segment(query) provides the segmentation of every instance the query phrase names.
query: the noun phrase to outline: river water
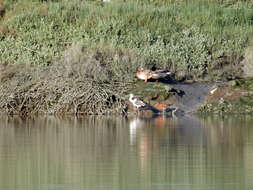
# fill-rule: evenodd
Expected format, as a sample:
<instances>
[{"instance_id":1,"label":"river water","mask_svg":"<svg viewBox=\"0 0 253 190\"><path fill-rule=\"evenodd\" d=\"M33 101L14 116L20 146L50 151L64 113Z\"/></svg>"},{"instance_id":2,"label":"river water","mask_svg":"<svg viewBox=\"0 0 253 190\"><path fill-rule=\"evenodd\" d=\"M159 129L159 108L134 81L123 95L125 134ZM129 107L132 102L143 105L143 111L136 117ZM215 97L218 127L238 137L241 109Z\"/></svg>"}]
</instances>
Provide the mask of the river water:
<instances>
[{"instance_id":1,"label":"river water","mask_svg":"<svg viewBox=\"0 0 253 190\"><path fill-rule=\"evenodd\" d=\"M161 190L165 189L178 190L253 190L253 117L247 116L227 116L223 117L215 116L202 117L188 116L177 118L156 117L151 119L134 117L125 118L121 117L103 117L69 118L41 117L24 121L18 118L1 116L0 121L0 189L7 190L87 190L125 190L145 190Z\"/></svg>"}]
</instances>

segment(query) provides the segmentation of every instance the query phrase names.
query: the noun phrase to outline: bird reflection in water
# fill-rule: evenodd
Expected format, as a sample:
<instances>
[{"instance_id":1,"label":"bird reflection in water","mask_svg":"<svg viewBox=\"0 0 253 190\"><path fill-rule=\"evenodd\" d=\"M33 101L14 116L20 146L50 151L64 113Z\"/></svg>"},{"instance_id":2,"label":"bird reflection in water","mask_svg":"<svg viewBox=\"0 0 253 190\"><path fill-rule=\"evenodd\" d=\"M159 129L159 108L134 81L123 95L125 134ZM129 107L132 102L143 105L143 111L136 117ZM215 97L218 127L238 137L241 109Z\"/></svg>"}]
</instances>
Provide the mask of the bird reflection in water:
<instances>
[{"instance_id":1,"label":"bird reflection in water","mask_svg":"<svg viewBox=\"0 0 253 190\"><path fill-rule=\"evenodd\" d=\"M168 117L165 115L157 115L157 116L150 118L148 118L136 117L129 121L129 133L130 145L132 146L136 146L136 152L138 155L140 163L140 167L143 169L148 165L149 159L150 159L152 155L152 151L159 148L159 142L161 142L157 139L162 139L163 133L166 128L166 126L170 126L173 121L173 117Z\"/></svg>"},{"instance_id":2,"label":"bird reflection in water","mask_svg":"<svg viewBox=\"0 0 253 190\"><path fill-rule=\"evenodd\" d=\"M144 124L143 120L142 122L137 116L136 118L132 119L129 124L129 128L130 142L131 145L135 145L136 143L136 133L138 129L141 129Z\"/></svg>"},{"instance_id":3,"label":"bird reflection in water","mask_svg":"<svg viewBox=\"0 0 253 190\"><path fill-rule=\"evenodd\" d=\"M165 125L166 117L164 116L160 116L154 119L155 127L158 128L163 128Z\"/></svg>"},{"instance_id":4,"label":"bird reflection in water","mask_svg":"<svg viewBox=\"0 0 253 190\"><path fill-rule=\"evenodd\" d=\"M130 144L134 146L136 146L136 150L139 158L140 160L140 166L142 170L146 167L146 164L150 154L150 148L151 144L150 143L151 141L149 140L147 131L145 131L144 126L145 126L147 121L144 121L146 120L139 117L137 117L132 120L131 120L129 124L130 136Z\"/></svg>"}]
</instances>

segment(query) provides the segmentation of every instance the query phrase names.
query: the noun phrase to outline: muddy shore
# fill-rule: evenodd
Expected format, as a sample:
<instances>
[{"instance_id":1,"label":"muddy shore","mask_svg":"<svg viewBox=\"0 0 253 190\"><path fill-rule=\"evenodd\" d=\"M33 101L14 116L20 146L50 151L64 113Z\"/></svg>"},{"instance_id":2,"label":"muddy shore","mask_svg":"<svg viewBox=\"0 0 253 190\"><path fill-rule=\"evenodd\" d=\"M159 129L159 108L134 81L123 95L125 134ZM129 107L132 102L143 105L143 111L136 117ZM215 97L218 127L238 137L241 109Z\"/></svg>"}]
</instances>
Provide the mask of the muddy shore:
<instances>
[{"instance_id":1,"label":"muddy shore","mask_svg":"<svg viewBox=\"0 0 253 190\"><path fill-rule=\"evenodd\" d=\"M161 111L156 109L156 105L158 102L166 105L170 108L178 108L185 113L195 112L208 113L251 113L253 109L252 98L252 88L253 81L250 79L233 80L229 82L203 82L183 81L179 82L170 78L158 82L152 81L145 83L136 79L131 82L119 82L115 81L108 83L103 83L92 80L88 80L78 73L78 69L71 68L71 71L67 72L65 67L56 66L43 68L23 66L7 65L2 65L0 69L0 112L4 114L13 115L19 115L23 117L27 117L32 115L45 114L64 115L68 114L73 115L127 114L136 112L128 100L130 92L143 100L155 110L150 109L142 110L141 112L148 115L153 114L160 114ZM215 89L213 93L210 92Z\"/></svg>"}]
</instances>

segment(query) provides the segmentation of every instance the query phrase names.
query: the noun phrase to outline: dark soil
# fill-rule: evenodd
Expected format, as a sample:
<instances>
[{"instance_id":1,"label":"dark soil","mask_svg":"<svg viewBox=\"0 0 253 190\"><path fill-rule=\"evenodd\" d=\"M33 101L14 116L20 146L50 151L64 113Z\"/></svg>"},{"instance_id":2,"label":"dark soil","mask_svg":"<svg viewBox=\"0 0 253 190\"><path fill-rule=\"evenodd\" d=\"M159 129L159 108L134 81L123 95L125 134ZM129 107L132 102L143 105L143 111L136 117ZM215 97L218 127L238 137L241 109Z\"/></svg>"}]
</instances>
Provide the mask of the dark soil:
<instances>
[{"instance_id":1,"label":"dark soil","mask_svg":"<svg viewBox=\"0 0 253 190\"><path fill-rule=\"evenodd\" d=\"M186 112L189 112L194 111L204 102L205 98L209 92L211 88L216 84L212 82L204 82L202 83L178 83L173 85L174 88L183 92L182 95L178 96L175 97L176 104L183 110Z\"/></svg>"}]
</instances>

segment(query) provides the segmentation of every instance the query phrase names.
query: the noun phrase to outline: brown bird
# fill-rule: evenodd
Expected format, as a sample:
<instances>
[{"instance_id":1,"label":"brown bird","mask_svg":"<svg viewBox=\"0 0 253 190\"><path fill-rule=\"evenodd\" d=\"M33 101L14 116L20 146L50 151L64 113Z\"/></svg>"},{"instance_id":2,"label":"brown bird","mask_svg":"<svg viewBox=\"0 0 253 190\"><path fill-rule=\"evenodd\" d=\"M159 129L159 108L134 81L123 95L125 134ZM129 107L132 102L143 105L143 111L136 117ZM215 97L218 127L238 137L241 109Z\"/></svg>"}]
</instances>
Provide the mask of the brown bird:
<instances>
[{"instance_id":1,"label":"brown bird","mask_svg":"<svg viewBox=\"0 0 253 190\"><path fill-rule=\"evenodd\" d=\"M153 73L153 71L146 69L141 68L139 71L138 70L136 74L137 78L138 78L142 80L144 80L144 82L148 82L146 81L151 78Z\"/></svg>"},{"instance_id":2,"label":"brown bird","mask_svg":"<svg viewBox=\"0 0 253 190\"><path fill-rule=\"evenodd\" d=\"M169 105L165 104L166 103L157 102L155 105L156 109L160 110L158 111L163 111L164 112Z\"/></svg>"},{"instance_id":3,"label":"brown bird","mask_svg":"<svg viewBox=\"0 0 253 190\"><path fill-rule=\"evenodd\" d=\"M142 80L144 80L144 82L148 82L146 81L151 78L157 80L161 78L164 78L170 74L171 73L167 71L162 69L157 70L153 71L146 69L141 68L139 71L138 70L136 74L137 78L138 78Z\"/></svg>"},{"instance_id":4,"label":"brown bird","mask_svg":"<svg viewBox=\"0 0 253 190\"><path fill-rule=\"evenodd\" d=\"M153 73L151 78L154 79L158 80L158 79L167 77L167 76L171 74L171 73L166 70L165 70L159 69L161 70L155 70L154 73Z\"/></svg>"}]
</instances>

